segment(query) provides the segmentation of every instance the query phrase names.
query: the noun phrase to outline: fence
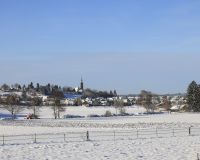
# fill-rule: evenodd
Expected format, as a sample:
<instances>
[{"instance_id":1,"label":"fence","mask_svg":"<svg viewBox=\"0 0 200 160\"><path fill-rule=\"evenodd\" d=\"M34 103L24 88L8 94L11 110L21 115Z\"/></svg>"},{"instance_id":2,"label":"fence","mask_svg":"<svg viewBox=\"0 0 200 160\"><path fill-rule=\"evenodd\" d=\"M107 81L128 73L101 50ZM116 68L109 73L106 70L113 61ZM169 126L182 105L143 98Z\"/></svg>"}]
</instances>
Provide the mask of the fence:
<instances>
[{"instance_id":1,"label":"fence","mask_svg":"<svg viewBox=\"0 0 200 160\"><path fill-rule=\"evenodd\" d=\"M105 131L97 131L75 132L71 132L51 134L34 134L12 135L1 135L0 137L0 141L1 145L12 144L18 144L37 143L41 143L46 142L44 143L57 142L73 142L94 141L105 141L126 140L130 140L142 138L157 138L179 136L199 136L200 134L200 128L188 127L190 128L171 128L173 129L167 128L163 129L159 128L143 129L125 130Z\"/></svg>"}]
</instances>

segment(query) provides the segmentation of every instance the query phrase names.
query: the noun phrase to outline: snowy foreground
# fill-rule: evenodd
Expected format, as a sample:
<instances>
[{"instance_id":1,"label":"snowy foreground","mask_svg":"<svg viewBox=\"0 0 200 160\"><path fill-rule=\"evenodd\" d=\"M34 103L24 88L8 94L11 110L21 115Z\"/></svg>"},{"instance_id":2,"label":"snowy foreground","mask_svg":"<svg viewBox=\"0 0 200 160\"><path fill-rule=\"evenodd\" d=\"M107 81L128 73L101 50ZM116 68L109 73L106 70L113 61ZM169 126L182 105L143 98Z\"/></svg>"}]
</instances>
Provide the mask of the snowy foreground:
<instances>
[{"instance_id":1,"label":"snowy foreground","mask_svg":"<svg viewBox=\"0 0 200 160\"><path fill-rule=\"evenodd\" d=\"M126 109L138 114L134 114L136 116L101 118L66 119L58 120L52 119L51 110L44 109L41 113L41 119L35 120L0 121L0 160L61 160L65 159L72 160L108 160L106 159L115 160L197 160L197 154L200 153L200 129L195 131L195 128L200 128L200 114L184 113L175 113L169 114L167 113L155 115L146 115L140 114L143 110L140 108L133 108L135 107ZM23 141L23 137L20 137L20 143L12 143L7 140L5 145L2 145L2 135L22 135L24 134L30 136L37 134L53 134L57 136L61 135L60 139L54 139L46 141L40 139L34 144L34 137L29 138L29 142ZM69 114L80 114L85 115L93 113L100 114L104 113L107 108L102 111L102 108L93 109L79 108L68 108ZM63 138L63 134L68 132L81 133L80 139L73 141L68 140L64 141ZM90 131L90 141L86 141L86 131ZM146 130L150 131L147 136L139 130ZM192 134L188 137L188 128L192 126L191 130ZM128 132L121 135L122 134L117 135L117 132ZM97 132L101 132L101 136L97 136ZM138 129L139 131L139 137L136 135ZM111 111L115 112L115 109L110 108ZM161 130L166 128L166 133ZM5 110L0 112L5 114ZM158 134L155 133L158 128ZM175 134L173 129L176 129ZM116 132L115 136L112 134Z\"/></svg>"},{"instance_id":2,"label":"snowy foreground","mask_svg":"<svg viewBox=\"0 0 200 160\"><path fill-rule=\"evenodd\" d=\"M196 154L200 152L200 137L175 137L171 138L145 139L132 140L112 141L93 142L93 141L86 142L60 143L37 144L15 145L0 146L0 160L22 160L24 159L29 160L61 160L65 159L76 160L92 160L96 159L103 160L107 159L116 160L196 160L197 158Z\"/></svg>"}]
</instances>

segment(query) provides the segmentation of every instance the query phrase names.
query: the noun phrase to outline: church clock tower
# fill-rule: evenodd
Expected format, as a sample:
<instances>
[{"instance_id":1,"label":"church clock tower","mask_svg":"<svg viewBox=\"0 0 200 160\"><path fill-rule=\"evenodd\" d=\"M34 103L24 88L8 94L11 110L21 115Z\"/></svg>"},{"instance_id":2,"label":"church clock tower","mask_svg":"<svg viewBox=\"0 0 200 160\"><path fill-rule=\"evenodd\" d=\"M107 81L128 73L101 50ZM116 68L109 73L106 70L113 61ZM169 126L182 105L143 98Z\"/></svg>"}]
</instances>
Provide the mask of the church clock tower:
<instances>
[{"instance_id":1,"label":"church clock tower","mask_svg":"<svg viewBox=\"0 0 200 160\"><path fill-rule=\"evenodd\" d=\"M80 88L83 92L84 86L82 76L81 78Z\"/></svg>"}]
</instances>

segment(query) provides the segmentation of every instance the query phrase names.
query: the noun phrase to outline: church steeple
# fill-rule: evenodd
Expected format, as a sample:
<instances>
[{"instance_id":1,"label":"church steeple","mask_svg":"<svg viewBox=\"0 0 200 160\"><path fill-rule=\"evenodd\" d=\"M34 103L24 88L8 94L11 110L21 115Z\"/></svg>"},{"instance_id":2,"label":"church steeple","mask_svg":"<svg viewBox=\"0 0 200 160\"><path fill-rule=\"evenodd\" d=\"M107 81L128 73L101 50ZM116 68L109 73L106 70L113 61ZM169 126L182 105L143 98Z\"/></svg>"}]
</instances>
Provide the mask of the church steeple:
<instances>
[{"instance_id":1,"label":"church steeple","mask_svg":"<svg viewBox=\"0 0 200 160\"><path fill-rule=\"evenodd\" d=\"M83 80L81 76L81 78L80 89L83 90L84 88Z\"/></svg>"}]
</instances>

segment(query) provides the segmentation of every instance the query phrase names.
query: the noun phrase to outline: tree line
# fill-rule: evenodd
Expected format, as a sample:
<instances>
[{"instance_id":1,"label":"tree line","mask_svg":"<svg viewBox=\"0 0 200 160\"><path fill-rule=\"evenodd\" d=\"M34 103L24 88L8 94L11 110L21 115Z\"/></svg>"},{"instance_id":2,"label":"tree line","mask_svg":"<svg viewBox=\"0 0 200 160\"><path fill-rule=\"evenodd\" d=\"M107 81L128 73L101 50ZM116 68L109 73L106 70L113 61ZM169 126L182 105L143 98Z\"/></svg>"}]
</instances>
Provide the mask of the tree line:
<instances>
[{"instance_id":1,"label":"tree line","mask_svg":"<svg viewBox=\"0 0 200 160\"><path fill-rule=\"evenodd\" d=\"M82 94L82 97L85 98L87 97L92 98L102 97L105 98L113 97L117 96L117 92L116 90L104 91L93 90L88 88L83 90L82 92L76 91L75 88L71 87L62 87L58 85L51 84L49 83L45 85L41 85L38 83L37 82L35 86L32 81L30 84L26 85L21 85L17 83L9 86L8 84L4 84L1 86L1 90L10 92L15 91L19 91L23 92L24 97L25 99L26 93L27 92L36 92L45 95L52 95L53 91L55 90L59 90L60 92L67 93L75 93Z\"/></svg>"},{"instance_id":2,"label":"tree line","mask_svg":"<svg viewBox=\"0 0 200 160\"><path fill-rule=\"evenodd\" d=\"M19 96L15 94L11 94L6 97L6 99L2 99L0 96L0 104L4 106L4 108L10 112L12 116L13 120L17 114L24 108L20 106L23 106L23 101L26 100L26 104L24 104L26 106L27 106L33 110L33 117L36 118L38 117L38 113L37 113L39 108L42 104L42 99L36 96L36 95L31 97L26 95L27 90L34 90L40 92L43 87L45 88L46 92L50 93L49 97L51 98L53 102L52 106L54 117L55 119L60 118L60 112L63 112L65 108L64 107L61 102L61 101L64 97L64 93L62 88L56 85L52 85L48 84L47 85L42 87L38 83L35 88L32 82L26 87L22 87L22 89L19 85L15 85L15 90L17 86L22 92L22 96ZM188 85L187 92L187 93L185 97L187 102L186 110L188 111L195 112L200 112L200 85L198 84L194 81L193 81ZM137 105L142 105L145 109L146 107L147 112L153 112L156 108L156 104L155 106L154 100L157 95L149 91L142 90L136 102ZM86 91L83 95L83 96L88 97L99 97L97 96L104 97L117 96L117 95L116 91L108 93L108 92L97 91L89 89L86 89ZM170 100L167 96L163 96L162 105L162 107L166 109L166 110L170 110L170 109L172 105ZM114 107L115 106L120 107L124 106L124 104L122 100L113 102ZM8 85L5 84L1 86L1 89L8 90L13 89L8 86Z\"/></svg>"},{"instance_id":3,"label":"tree line","mask_svg":"<svg viewBox=\"0 0 200 160\"><path fill-rule=\"evenodd\" d=\"M186 95L185 96L186 102L184 110L186 111L193 112L200 112L200 84L196 84L198 83L194 81L192 81L188 86ZM139 93L139 98L136 103L139 105L142 105L145 109L146 107L147 112L154 112L154 111L156 108L155 104L153 101L153 96L154 98L158 95L153 94L149 91L142 90L140 94ZM163 108L165 108L165 110L170 110L170 109L172 106L172 104L170 100L167 96L163 96L162 105ZM178 102L178 104L180 103L182 102Z\"/></svg>"},{"instance_id":4,"label":"tree line","mask_svg":"<svg viewBox=\"0 0 200 160\"><path fill-rule=\"evenodd\" d=\"M16 118L16 114L20 113L23 109L27 107L27 108L32 110L33 113L30 118L36 119L38 118L39 110L43 103L41 98L36 95L32 96L26 96L26 101L22 101L24 100L24 95L20 96L16 94L12 93L12 94L7 95L5 99L4 100L1 96L0 99L0 105L2 105L4 109L5 109L9 112L10 112L12 119L14 119ZM55 119L60 118L60 112L62 112L65 110L64 106L61 102L62 99L63 101L64 96L62 91L60 91L57 89L53 89L51 94L50 97L51 98L53 103L52 104L51 106L53 110L53 114Z\"/></svg>"}]
</instances>

